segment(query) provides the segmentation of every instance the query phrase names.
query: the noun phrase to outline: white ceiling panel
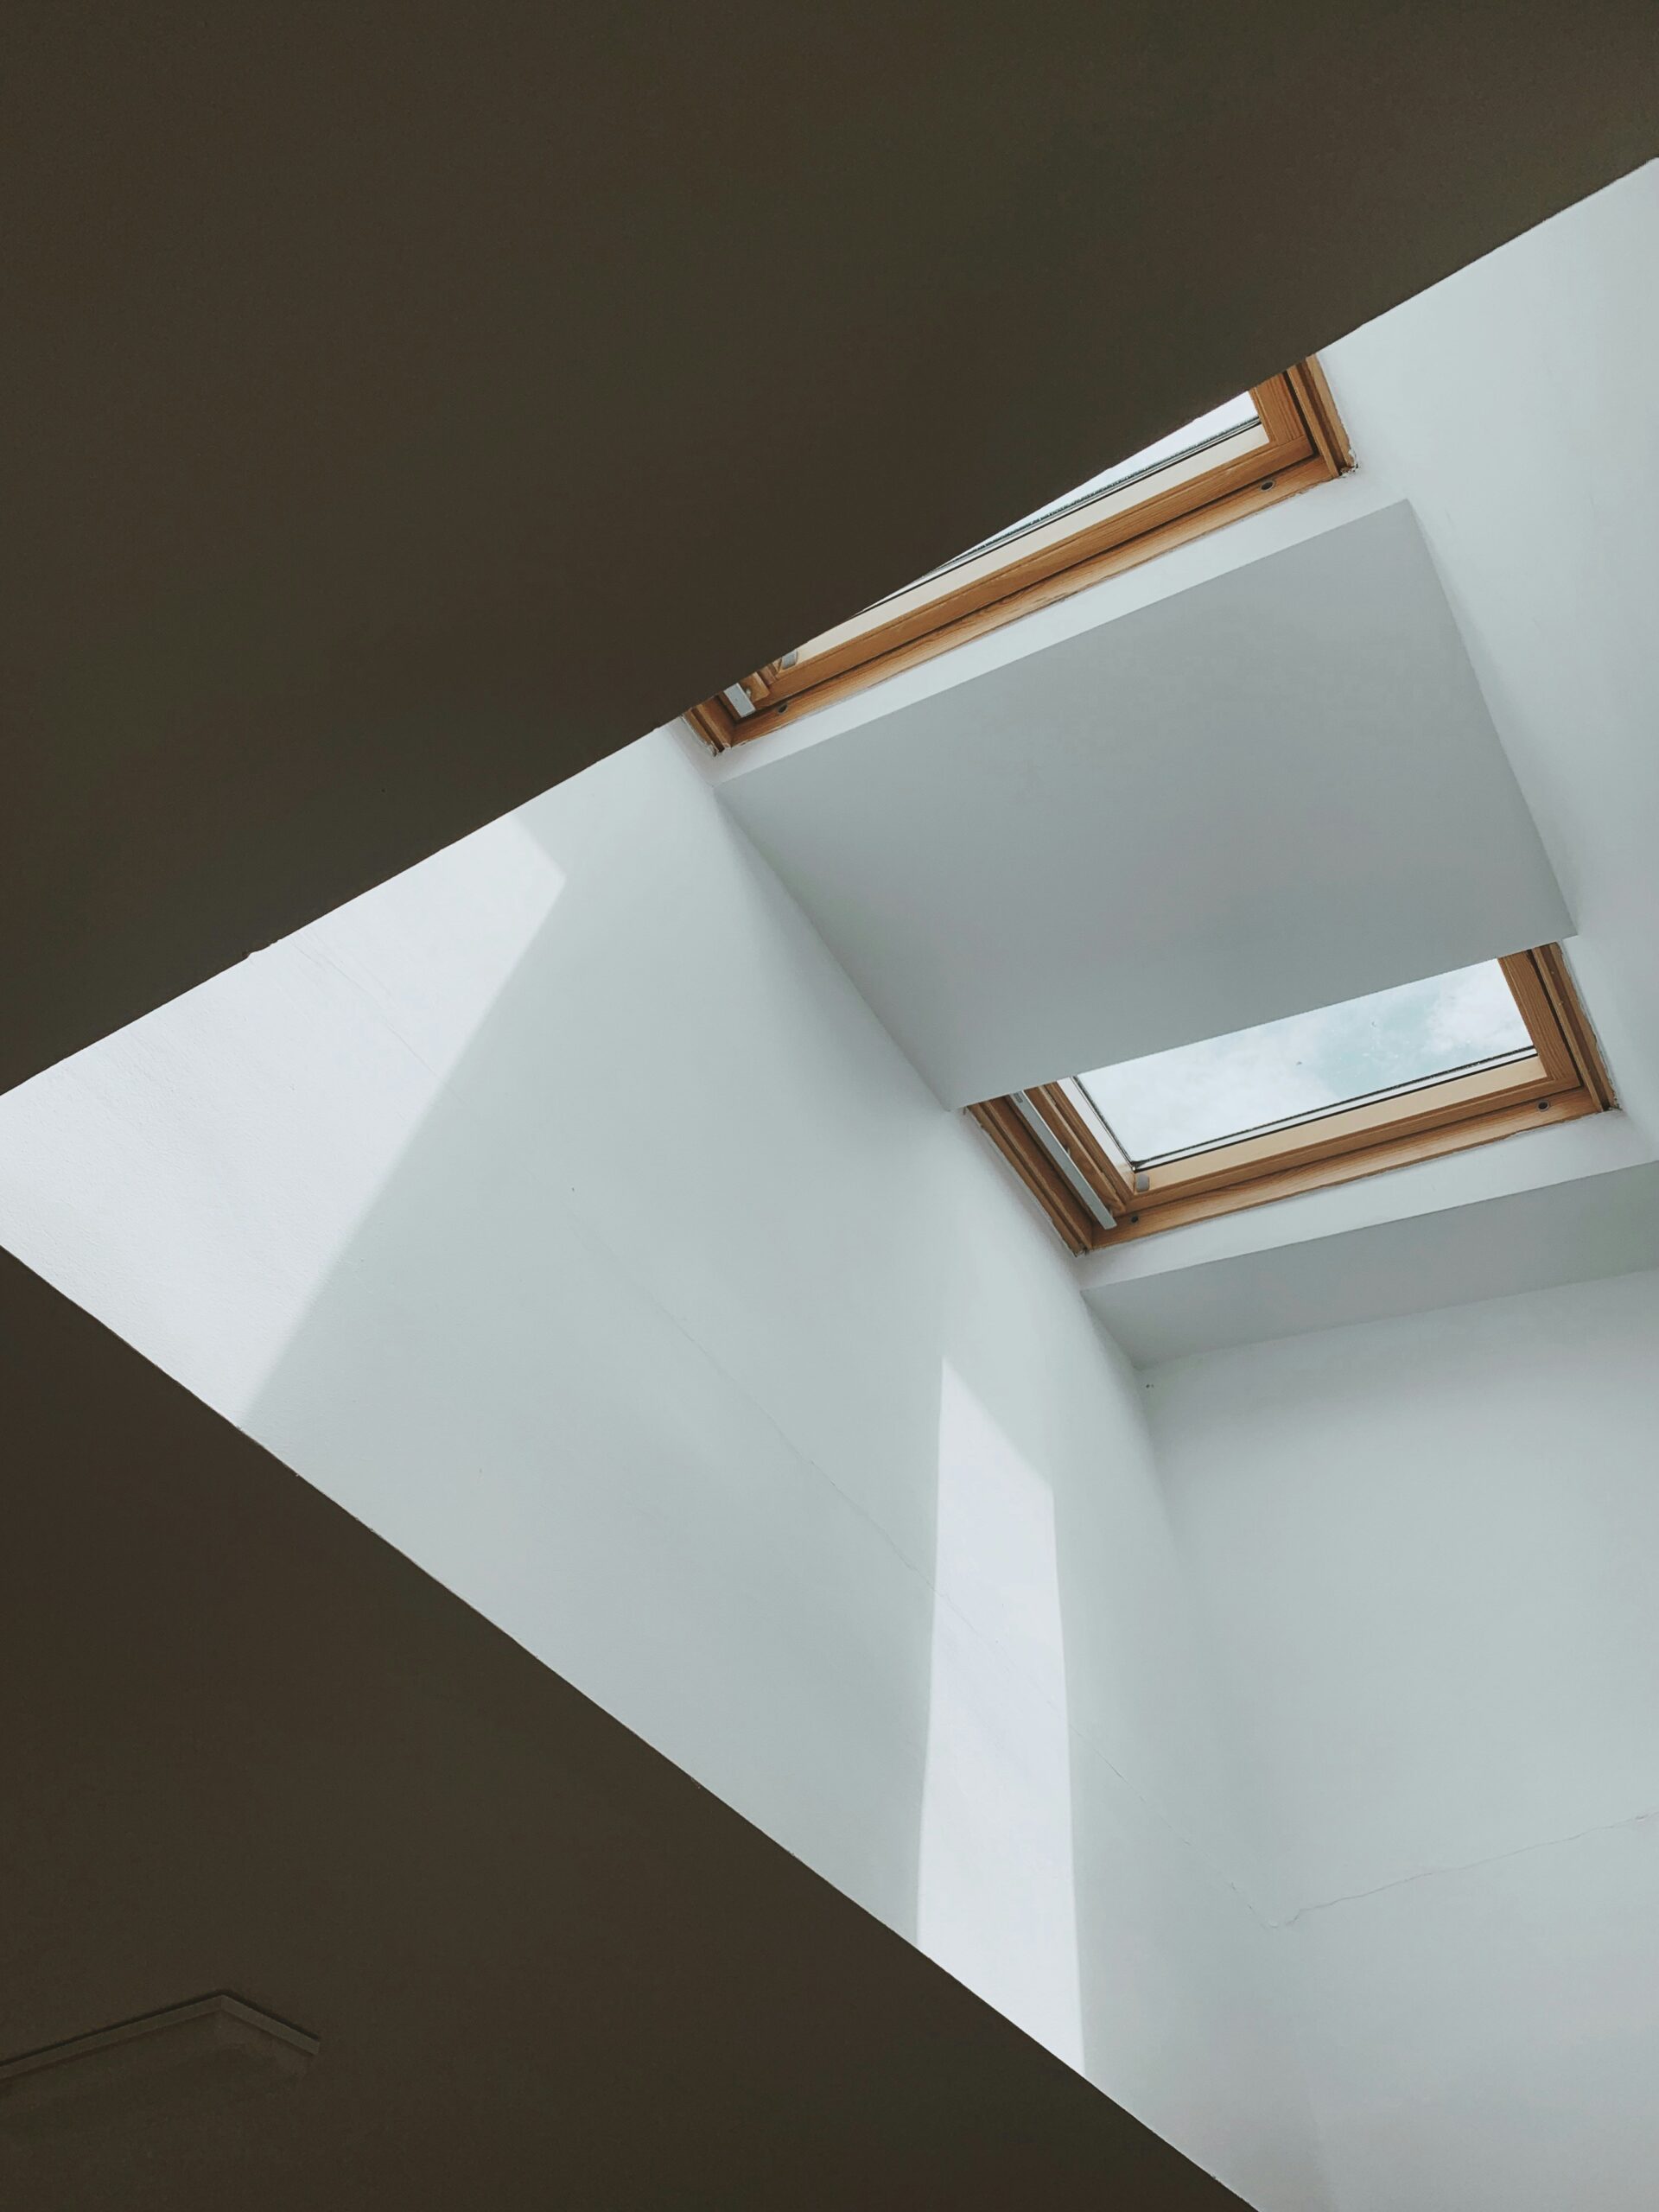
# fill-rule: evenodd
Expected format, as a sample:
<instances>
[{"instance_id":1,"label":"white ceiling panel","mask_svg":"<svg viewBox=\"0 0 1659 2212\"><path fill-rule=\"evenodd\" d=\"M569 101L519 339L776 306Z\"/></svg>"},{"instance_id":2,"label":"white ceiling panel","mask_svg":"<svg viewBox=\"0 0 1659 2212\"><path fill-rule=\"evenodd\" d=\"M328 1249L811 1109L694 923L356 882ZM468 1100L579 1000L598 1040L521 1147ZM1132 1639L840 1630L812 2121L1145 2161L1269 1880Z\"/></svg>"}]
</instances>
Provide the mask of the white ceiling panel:
<instances>
[{"instance_id":1,"label":"white ceiling panel","mask_svg":"<svg viewBox=\"0 0 1659 2212\"><path fill-rule=\"evenodd\" d=\"M1397 502L927 698L794 751L763 752L721 784L721 796L942 1099L951 1105L1256 1023L1560 937L1572 925L1410 508Z\"/></svg>"},{"instance_id":2,"label":"white ceiling panel","mask_svg":"<svg viewBox=\"0 0 1659 2212\"><path fill-rule=\"evenodd\" d=\"M1659 1165L1648 1163L1405 1217L1135 1280L1101 1280L1084 1289L1086 1301L1129 1358L1141 1368L1229 1347L1659 1267Z\"/></svg>"}]
</instances>

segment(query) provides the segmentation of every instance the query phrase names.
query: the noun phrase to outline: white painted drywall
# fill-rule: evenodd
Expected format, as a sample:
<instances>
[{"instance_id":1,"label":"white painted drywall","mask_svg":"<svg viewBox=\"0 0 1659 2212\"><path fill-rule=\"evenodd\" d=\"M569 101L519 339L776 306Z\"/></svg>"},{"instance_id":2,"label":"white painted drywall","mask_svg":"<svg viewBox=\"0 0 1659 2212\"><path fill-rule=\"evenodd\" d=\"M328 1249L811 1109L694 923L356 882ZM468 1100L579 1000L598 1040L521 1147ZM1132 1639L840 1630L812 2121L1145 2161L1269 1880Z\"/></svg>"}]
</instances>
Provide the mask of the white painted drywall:
<instances>
[{"instance_id":1,"label":"white painted drywall","mask_svg":"<svg viewBox=\"0 0 1659 2212\"><path fill-rule=\"evenodd\" d=\"M1565 1177L1535 1188L1421 1211L1400 1217L1156 1272L1097 1275L1085 1281L1084 1300L1136 1366L1149 1367L1194 1353L1552 1286L1659 1267L1659 1163L1649 1161L1611 1172Z\"/></svg>"},{"instance_id":2,"label":"white painted drywall","mask_svg":"<svg viewBox=\"0 0 1659 2212\"><path fill-rule=\"evenodd\" d=\"M1585 201L1328 350L1324 359L1370 474L1410 499L1500 735L1577 921L1574 961L1627 1110L1659 1139L1659 660L1653 613L1659 605L1659 162Z\"/></svg>"},{"instance_id":3,"label":"white painted drywall","mask_svg":"<svg viewBox=\"0 0 1659 2212\"><path fill-rule=\"evenodd\" d=\"M1078 1265L1079 1278L1087 1287L1205 1268L1211 1262L1274 1251L1287 1246L1543 1189L1558 1183L1613 1174L1654 1160L1654 1145L1638 1122L1618 1109L1522 1133L1522 1140L1504 1141L1299 1195L1295 1198L1217 1217L1152 1237L1106 1245Z\"/></svg>"},{"instance_id":4,"label":"white painted drywall","mask_svg":"<svg viewBox=\"0 0 1659 2212\"><path fill-rule=\"evenodd\" d=\"M799 750L758 747L752 768L721 780L721 795L944 1103L957 1104L1287 1014L1559 937L1571 925L1408 507L1396 502L1146 604L1096 601L1096 626Z\"/></svg>"},{"instance_id":5,"label":"white painted drywall","mask_svg":"<svg viewBox=\"0 0 1659 2212\"><path fill-rule=\"evenodd\" d=\"M1516 1283L1637 1258L1651 1231L1652 1173L1610 1151L1659 1132L1659 663L1651 632L1659 593L1659 170L1649 168L1326 352L1325 360L1367 471L1411 498L1503 738L1580 927L1572 954L1625 1109L1624 1124L1580 1124L1528 1148L1578 1150L1580 1171L1503 1194L1442 1184L1448 1210L1343 1224L1323 1255L1284 1211L1256 1254L1217 1224L1198 1265L1153 1265L1134 1325L1151 1353L1160 1334L1281 1325L1323 1294L1326 1319L1359 1299L1411 1295L1433 1310L1179 1360L1145 1378L1155 1442L1278 1860L1262 1896L1300 2007L1315 2111L1339 2212L1649 2212L1659 2161L1659 1273L1640 1272L1449 1306L1495 1268ZM1188 1275L1161 1316L1157 1286Z\"/></svg>"},{"instance_id":6,"label":"white painted drywall","mask_svg":"<svg viewBox=\"0 0 1659 2212\"><path fill-rule=\"evenodd\" d=\"M699 761L662 733L0 1101L0 1236L29 1261L737 1808L1268 2212L1323 2202L1260 1927L1232 1883L1249 1847L1132 1376L1093 1329L1059 1249L975 1128L943 1111L713 798Z\"/></svg>"},{"instance_id":7,"label":"white painted drywall","mask_svg":"<svg viewBox=\"0 0 1659 2212\"><path fill-rule=\"evenodd\" d=\"M1659 2151L1659 1273L1646 1272L1185 1360L1146 1377L1147 1402L1177 1525L1203 1595L1239 1729L1279 1849L1262 1897L1300 2000L1317 2114L1341 2212L1457 2207L1457 2212L1649 2212Z\"/></svg>"}]
</instances>

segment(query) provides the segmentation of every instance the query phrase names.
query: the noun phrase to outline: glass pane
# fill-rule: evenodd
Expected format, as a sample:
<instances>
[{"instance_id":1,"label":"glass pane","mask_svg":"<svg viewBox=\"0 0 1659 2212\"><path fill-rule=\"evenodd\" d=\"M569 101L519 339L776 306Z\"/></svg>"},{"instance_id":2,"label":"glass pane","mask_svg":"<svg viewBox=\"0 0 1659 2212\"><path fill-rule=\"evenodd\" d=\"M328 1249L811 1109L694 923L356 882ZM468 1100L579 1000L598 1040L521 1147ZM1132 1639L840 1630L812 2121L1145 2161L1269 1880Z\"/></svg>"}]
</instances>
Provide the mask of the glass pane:
<instances>
[{"instance_id":1,"label":"glass pane","mask_svg":"<svg viewBox=\"0 0 1659 2212\"><path fill-rule=\"evenodd\" d=\"M1085 1074L1079 1080L1131 1160L1144 1166L1383 1095L1530 1053L1529 1035L1497 962L1491 962Z\"/></svg>"}]
</instances>

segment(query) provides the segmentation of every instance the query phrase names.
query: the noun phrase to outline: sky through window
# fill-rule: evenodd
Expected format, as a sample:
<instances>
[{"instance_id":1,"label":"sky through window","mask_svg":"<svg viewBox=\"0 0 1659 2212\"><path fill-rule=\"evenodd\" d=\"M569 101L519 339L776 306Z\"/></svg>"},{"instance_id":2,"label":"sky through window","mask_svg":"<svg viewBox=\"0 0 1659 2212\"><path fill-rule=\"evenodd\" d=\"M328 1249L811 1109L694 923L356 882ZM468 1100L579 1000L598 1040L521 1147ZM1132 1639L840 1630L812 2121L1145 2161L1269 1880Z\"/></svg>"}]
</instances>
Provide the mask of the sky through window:
<instances>
[{"instance_id":1,"label":"sky through window","mask_svg":"<svg viewBox=\"0 0 1659 2212\"><path fill-rule=\"evenodd\" d=\"M1466 1070L1528 1055L1533 1046L1502 969L1494 961L1085 1074L1078 1081L1130 1159L1141 1166L1392 1091L1440 1081Z\"/></svg>"}]
</instances>

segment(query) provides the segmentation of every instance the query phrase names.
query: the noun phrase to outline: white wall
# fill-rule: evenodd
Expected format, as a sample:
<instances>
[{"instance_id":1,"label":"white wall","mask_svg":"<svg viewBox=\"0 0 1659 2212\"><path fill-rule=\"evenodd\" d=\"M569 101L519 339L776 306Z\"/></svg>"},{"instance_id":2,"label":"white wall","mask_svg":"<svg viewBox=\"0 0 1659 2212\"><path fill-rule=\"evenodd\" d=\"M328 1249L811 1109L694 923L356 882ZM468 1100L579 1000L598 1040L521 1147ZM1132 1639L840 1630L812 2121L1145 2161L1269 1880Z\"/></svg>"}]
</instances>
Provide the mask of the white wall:
<instances>
[{"instance_id":1,"label":"white wall","mask_svg":"<svg viewBox=\"0 0 1659 2212\"><path fill-rule=\"evenodd\" d=\"M1659 1273L1648 1272L1181 1361L1147 1377L1147 1405L1178 1529L1205 1600L1222 1673L1277 1842L1264 1899L1301 2000L1314 2104L1341 2212L1648 2211L1659 2156Z\"/></svg>"},{"instance_id":2,"label":"white wall","mask_svg":"<svg viewBox=\"0 0 1659 2212\"><path fill-rule=\"evenodd\" d=\"M1659 594L1659 163L1649 164L1327 350L1324 358L1367 474L1409 498L1436 563L1495 722L1577 923L1574 961L1628 1108L1659 1138L1659 868L1653 863L1659 810L1659 662L1652 627Z\"/></svg>"},{"instance_id":3,"label":"white wall","mask_svg":"<svg viewBox=\"0 0 1659 2212\"><path fill-rule=\"evenodd\" d=\"M1132 1376L1092 1329L1060 1250L975 1129L937 1104L713 798L699 764L661 734L0 1101L0 1233L16 1251L735 1806L1263 2209L1323 2202L1257 1922L1229 1878L1249 1847Z\"/></svg>"},{"instance_id":4,"label":"white wall","mask_svg":"<svg viewBox=\"0 0 1659 2212\"><path fill-rule=\"evenodd\" d=\"M1643 1272L1446 1307L1478 1240L1459 1231L1454 1196L1443 1264L1418 1236L1422 1312L1180 1360L1146 1377L1152 1427L1185 1549L1196 1573L1265 1825L1278 1837L1261 1897L1302 2012L1310 2085L1340 2212L1647 2212L1659 2166L1659 1274ZM1328 350L1326 363L1371 487L1411 499L1508 752L1580 926L1572 956L1638 1141L1659 1130L1659 668L1651 622L1659 597L1658 169L1648 168ZM1285 1325L1286 1291L1272 1251L1212 1292L1229 1334ZM1552 1209L1563 1273L1580 1253L1568 1183L1504 1205ZM1330 1240L1355 1248L1320 1320L1370 1296L1360 1238ZM1652 1230L1630 1214L1609 1220L1613 1264L1630 1267ZM1585 1168L1618 1217L1619 1174Z\"/></svg>"}]
</instances>

